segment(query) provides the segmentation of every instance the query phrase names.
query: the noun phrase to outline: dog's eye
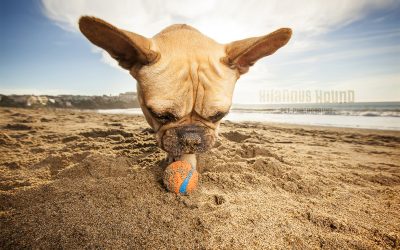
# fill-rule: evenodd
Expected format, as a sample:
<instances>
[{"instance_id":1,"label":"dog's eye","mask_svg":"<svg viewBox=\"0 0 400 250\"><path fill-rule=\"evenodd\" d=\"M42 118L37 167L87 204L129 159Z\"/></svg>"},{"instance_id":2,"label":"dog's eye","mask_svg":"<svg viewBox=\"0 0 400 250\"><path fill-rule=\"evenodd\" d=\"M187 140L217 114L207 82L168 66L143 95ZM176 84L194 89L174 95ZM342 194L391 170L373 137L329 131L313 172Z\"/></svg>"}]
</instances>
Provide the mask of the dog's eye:
<instances>
[{"instance_id":1,"label":"dog's eye","mask_svg":"<svg viewBox=\"0 0 400 250\"><path fill-rule=\"evenodd\" d=\"M222 112L218 111L217 113L212 116L211 115L208 119L212 122L217 122L223 118L227 113L226 112Z\"/></svg>"},{"instance_id":2,"label":"dog's eye","mask_svg":"<svg viewBox=\"0 0 400 250\"><path fill-rule=\"evenodd\" d=\"M148 108L149 111L151 115L155 118L161 123L166 124L164 123L172 122L177 120L177 117L173 114L169 112L159 113L158 113L154 111L150 108Z\"/></svg>"}]
</instances>

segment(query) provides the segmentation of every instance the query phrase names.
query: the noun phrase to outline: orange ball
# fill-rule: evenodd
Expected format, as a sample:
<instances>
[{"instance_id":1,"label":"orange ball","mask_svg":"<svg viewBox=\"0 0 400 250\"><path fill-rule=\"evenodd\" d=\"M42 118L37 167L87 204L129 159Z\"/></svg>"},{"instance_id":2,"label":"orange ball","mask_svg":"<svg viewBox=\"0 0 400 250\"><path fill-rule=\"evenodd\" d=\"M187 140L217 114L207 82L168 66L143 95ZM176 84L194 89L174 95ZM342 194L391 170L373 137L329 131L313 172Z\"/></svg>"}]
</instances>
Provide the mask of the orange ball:
<instances>
[{"instance_id":1,"label":"orange ball","mask_svg":"<svg viewBox=\"0 0 400 250\"><path fill-rule=\"evenodd\" d=\"M175 161L168 166L165 170L164 174L163 181L167 189L171 192L178 194L183 194L187 195L193 192L197 188L198 180L198 173L195 168L190 165L187 161Z\"/></svg>"}]
</instances>

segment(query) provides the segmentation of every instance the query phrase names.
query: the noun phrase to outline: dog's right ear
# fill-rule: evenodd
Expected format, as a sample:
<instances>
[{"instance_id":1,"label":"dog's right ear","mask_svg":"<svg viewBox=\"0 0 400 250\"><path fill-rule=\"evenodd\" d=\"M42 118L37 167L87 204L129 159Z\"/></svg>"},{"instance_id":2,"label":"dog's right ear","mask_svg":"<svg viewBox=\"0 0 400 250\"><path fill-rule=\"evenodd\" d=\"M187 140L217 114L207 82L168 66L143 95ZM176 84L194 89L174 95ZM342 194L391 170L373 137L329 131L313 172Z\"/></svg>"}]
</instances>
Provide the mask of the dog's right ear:
<instances>
[{"instance_id":1,"label":"dog's right ear","mask_svg":"<svg viewBox=\"0 0 400 250\"><path fill-rule=\"evenodd\" d=\"M117 60L120 66L128 70L137 65L144 65L154 63L159 57L160 54L150 49L151 40L135 33L119 29L108 23L98 18L87 16L82 16L79 21L79 27L82 33L94 44L106 50L113 58Z\"/></svg>"}]
</instances>

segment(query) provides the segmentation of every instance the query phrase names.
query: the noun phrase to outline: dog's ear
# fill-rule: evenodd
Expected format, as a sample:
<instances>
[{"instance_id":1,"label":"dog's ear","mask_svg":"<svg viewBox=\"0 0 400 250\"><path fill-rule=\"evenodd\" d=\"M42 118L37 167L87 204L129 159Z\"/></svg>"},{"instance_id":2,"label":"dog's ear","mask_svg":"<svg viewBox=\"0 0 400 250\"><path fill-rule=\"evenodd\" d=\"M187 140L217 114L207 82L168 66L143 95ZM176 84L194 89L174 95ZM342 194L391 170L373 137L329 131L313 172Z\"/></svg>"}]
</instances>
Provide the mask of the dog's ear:
<instances>
[{"instance_id":1,"label":"dog's ear","mask_svg":"<svg viewBox=\"0 0 400 250\"><path fill-rule=\"evenodd\" d=\"M82 16L79 21L79 27L82 33L94 44L106 50L112 57L118 61L120 66L128 70L137 64L144 65L153 63L158 59L159 55L158 53L150 49L150 45L151 41L149 39L137 34L117 28L110 24L98 18L86 16Z\"/></svg>"},{"instance_id":2,"label":"dog's ear","mask_svg":"<svg viewBox=\"0 0 400 250\"><path fill-rule=\"evenodd\" d=\"M267 35L259 37L255 37L237 41L235 41L226 45L226 52L227 56L222 59L222 63L223 62L232 68L238 69L239 73L242 74L246 73L249 69L257 60L261 58L272 54L287 43L290 38L292 33L291 29L287 28L281 28Z\"/></svg>"}]
</instances>

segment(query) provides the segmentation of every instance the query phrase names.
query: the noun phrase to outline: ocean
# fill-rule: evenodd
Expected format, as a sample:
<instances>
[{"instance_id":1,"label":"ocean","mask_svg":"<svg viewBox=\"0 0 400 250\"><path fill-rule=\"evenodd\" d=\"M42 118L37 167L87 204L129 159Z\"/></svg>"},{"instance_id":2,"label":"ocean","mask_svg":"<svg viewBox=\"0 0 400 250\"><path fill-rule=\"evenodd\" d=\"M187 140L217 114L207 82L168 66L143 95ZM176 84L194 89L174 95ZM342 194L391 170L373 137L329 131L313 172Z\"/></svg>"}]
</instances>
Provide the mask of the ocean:
<instances>
[{"instance_id":1,"label":"ocean","mask_svg":"<svg viewBox=\"0 0 400 250\"><path fill-rule=\"evenodd\" d=\"M326 103L288 104L259 104L255 105L239 104L234 104L229 113L223 120L227 120L235 122L245 121L268 122L307 125L358 128L386 130L400 130L400 102L359 102L355 103L338 103L334 104ZM140 108L135 108L131 109L118 109L98 110L99 113L112 114L122 114L143 115Z\"/></svg>"}]
</instances>

